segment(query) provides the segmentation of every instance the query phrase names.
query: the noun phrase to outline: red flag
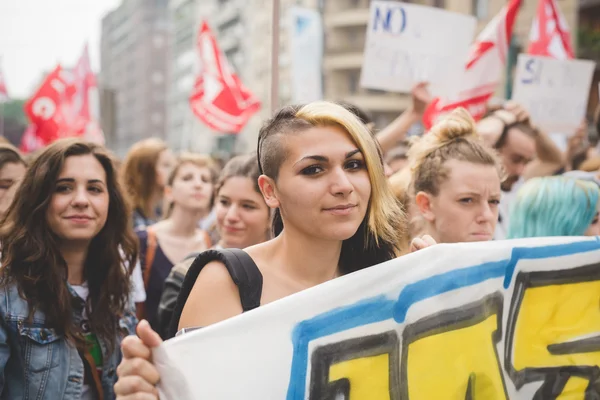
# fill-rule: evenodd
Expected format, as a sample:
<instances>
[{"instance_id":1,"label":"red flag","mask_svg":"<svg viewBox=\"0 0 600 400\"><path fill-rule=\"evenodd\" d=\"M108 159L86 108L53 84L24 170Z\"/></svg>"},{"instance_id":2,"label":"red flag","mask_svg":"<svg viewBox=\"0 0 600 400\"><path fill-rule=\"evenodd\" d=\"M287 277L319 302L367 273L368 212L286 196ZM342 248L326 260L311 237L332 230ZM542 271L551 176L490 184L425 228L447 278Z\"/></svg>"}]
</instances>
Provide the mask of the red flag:
<instances>
[{"instance_id":1,"label":"red flag","mask_svg":"<svg viewBox=\"0 0 600 400\"><path fill-rule=\"evenodd\" d=\"M88 46L86 45L79 61L74 70L73 84L75 91L72 100L73 112L81 118L86 121L85 130L83 133L84 139L100 144L104 144L105 142L103 133L97 122L98 118L97 105L98 107L98 93L95 75L92 70L90 64L88 50Z\"/></svg>"},{"instance_id":2,"label":"red flag","mask_svg":"<svg viewBox=\"0 0 600 400\"><path fill-rule=\"evenodd\" d=\"M3 72L0 64L0 102L3 102L9 99L8 92L6 86Z\"/></svg>"},{"instance_id":3,"label":"red flag","mask_svg":"<svg viewBox=\"0 0 600 400\"><path fill-rule=\"evenodd\" d=\"M194 88L190 98L190 105L195 115L213 130L222 132L239 133L253 114L260 109L260 102L242 83L219 48L215 38L206 22L202 22L197 39L197 46L200 57L202 70L196 80Z\"/></svg>"},{"instance_id":4,"label":"red flag","mask_svg":"<svg viewBox=\"0 0 600 400\"><path fill-rule=\"evenodd\" d=\"M557 59L574 59L574 52L571 43L571 37L569 29L565 19L558 6L554 0L539 0L537 14L533 22L532 28L530 32L530 41L528 53L532 55L545 56Z\"/></svg>"},{"instance_id":5,"label":"red flag","mask_svg":"<svg viewBox=\"0 0 600 400\"><path fill-rule=\"evenodd\" d=\"M63 70L61 66L57 66L46 78L35 94L27 101L24 108L26 114L35 128L35 134L38 140L37 143L42 144L44 146L62 137L79 136L84 133L87 121L74 113L71 100L75 92L75 88L71 83L72 81L68 74ZM29 144L33 144L32 140Z\"/></svg>"},{"instance_id":6,"label":"red flag","mask_svg":"<svg viewBox=\"0 0 600 400\"><path fill-rule=\"evenodd\" d=\"M480 34L472 45L462 78L462 90L456 95L448 99L435 98L424 112L423 121L426 129L430 129L439 117L459 107L465 107L477 121L485 114L487 103L493 95L506 63L514 23L522 0L511 0L488 24Z\"/></svg>"},{"instance_id":7,"label":"red flag","mask_svg":"<svg viewBox=\"0 0 600 400\"><path fill-rule=\"evenodd\" d=\"M30 124L27 128L22 136L20 146L20 150L24 153L29 153L35 151L44 147L44 143L42 141L37 135L36 129L35 125Z\"/></svg>"}]
</instances>

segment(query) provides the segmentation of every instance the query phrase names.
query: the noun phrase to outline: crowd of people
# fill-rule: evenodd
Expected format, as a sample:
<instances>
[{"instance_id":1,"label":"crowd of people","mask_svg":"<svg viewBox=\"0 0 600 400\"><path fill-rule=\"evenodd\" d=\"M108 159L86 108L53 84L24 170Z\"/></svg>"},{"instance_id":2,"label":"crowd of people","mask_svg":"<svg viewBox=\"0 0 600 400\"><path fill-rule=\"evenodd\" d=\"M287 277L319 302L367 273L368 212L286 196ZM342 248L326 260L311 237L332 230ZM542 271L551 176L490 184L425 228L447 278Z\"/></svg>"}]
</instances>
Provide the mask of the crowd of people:
<instances>
[{"instance_id":1,"label":"crowd of people","mask_svg":"<svg viewBox=\"0 0 600 400\"><path fill-rule=\"evenodd\" d=\"M599 235L600 157L596 145L599 121L572 134L564 151L544 132L531 123L526 109L509 101L477 122L462 108L451 112L424 134L408 138L409 128L421 119L429 100L426 84L414 87L411 107L384 129L376 133L368 113L349 103L318 102L282 108L260 128L256 153L233 157L222 167L208 155L174 154L163 141L153 138L136 143L121 162L105 148L75 138L59 140L33 156L24 156L9 144L0 144L0 399L157 399L156 383L161 379L151 360L151 349L165 340L224 320L330 280L439 243L473 242L531 237Z\"/></svg>"}]
</instances>

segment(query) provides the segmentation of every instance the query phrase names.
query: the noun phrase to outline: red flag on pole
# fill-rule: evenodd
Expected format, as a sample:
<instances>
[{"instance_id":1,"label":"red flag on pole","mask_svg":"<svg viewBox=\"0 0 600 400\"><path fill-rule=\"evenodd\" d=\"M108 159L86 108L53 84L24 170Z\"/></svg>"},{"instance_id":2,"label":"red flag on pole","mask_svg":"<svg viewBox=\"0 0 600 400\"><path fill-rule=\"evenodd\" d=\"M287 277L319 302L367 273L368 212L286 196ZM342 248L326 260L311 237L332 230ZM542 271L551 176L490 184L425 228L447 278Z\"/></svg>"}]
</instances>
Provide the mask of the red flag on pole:
<instances>
[{"instance_id":1,"label":"red flag on pole","mask_svg":"<svg viewBox=\"0 0 600 400\"><path fill-rule=\"evenodd\" d=\"M95 75L92 70L89 59L88 47L86 43L84 50L80 59L74 70L73 84L75 91L72 100L74 113L86 121L85 130L83 134L84 138L90 141L100 144L104 144L105 142L103 133L98 123L98 93Z\"/></svg>"},{"instance_id":2,"label":"red flag on pole","mask_svg":"<svg viewBox=\"0 0 600 400\"><path fill-rule=\"evenodd\" d=\"M197 39L197 47L201 62L201 71L197 79L189 101L194 114L203 122L212 129L220 132L239 133L253 114L259 110L261 105L259 100L244 86L217 45L216 39L206 22L203 22L199 31Z\"/></svg>"},{"instance_id":3,"label":"red flag on pole","mask_svg":"<svg viewBox=\"0 0 600 400\"><path fill-rule=\"evenodd\" d=\"M24 107L26 113L35 129L34 131L39 143L44 146L62 137L79 136L85 131L86 122L84 118L79 117L73 110L72 103L72 98L75 92L75 88L71 83L71 79L59 64L45 79L37 91L26 103ZM33 140L28 143L33 145Z\"/></svg>"},{"instance_id":4,"label":"red flag on pole","mask_svg":"<svg viewBox=\"0 0 600 400\"><path fill-rule=\"evenodd\" d=\"M79 136L96 143L104 144L104 136L96 120L95 110L97 91L95 76L90 66L87 44L82 55L73 71L67 72L60 65L48 75L38 90L25 105L25 111L32 124L23 135L21 149L26 152L34 151L60 138L66 137Z\"/></svg>"},{"instance_id":5,"label":"red flag on pole","mask_svg":"<svg viewBox=\"0 0 600 400\"><path fill-rule=\"evenodd\" d=\"M571 42L571 36L568 25L555 0L539 0L537 14L533 22L532 28L530 32L530 42L528 50L529 54L534 55L545 56L557 59L574 59L574 51Z\"/></svg>"},{"instance_id":6,"label":"red flag on pole","mask_svg":"<svg viewBox=\"0 0 600 400\"><path fill-rule=\"evenodd\" d=\"M8 92L6 86L4 75L0 64L0 102L3 102L8 100L9 99Z\"/></svg>"},{"instance_id":7,"label":"red flag on pole","mask_svg":"<svg viewBox=\"0 0 600 400\"><path fill-rule=\"evenodd\" d=\"M465 107L477 121L486 113L486 106L495 91L497 85L505 66L511 39L514 22L522 0L512 0L487 25L471 46L470 54L466 62L462 80L462 88L461 92L449 99L434 98L424 113L423 120L426 129L430 129L439 117L459 107Z\"/></svg>"}]
</instances>

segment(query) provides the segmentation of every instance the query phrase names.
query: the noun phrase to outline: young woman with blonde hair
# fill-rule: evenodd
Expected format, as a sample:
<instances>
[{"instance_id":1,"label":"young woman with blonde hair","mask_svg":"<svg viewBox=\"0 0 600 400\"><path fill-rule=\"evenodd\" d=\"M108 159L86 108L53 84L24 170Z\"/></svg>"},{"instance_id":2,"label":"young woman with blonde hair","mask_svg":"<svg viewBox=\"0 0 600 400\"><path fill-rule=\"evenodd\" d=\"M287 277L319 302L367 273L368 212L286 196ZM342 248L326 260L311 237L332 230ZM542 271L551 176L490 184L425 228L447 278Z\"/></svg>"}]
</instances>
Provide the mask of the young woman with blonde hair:
<instances>
[{"instance_id":1,"label":"young woman with blonde hair","mask_svg":"<svg viewBox=\"0 0 600 400\"><path fill-rule=\"evenodd\" d=\"M416 206L425 222L425 231L437 241L445 243L483 241L492 240L498 218L498 207L501 195L501 183L503 176L501 163L494 150L484 143L477 134L474 120L465 109L457 109L435 125L425 136L414 142L408 154L412 171L411 183L414 189Z\"/></svg>"},{"instance_id":2,"label":"young woman with blonde hair","mask_svg":"<svg viewBox=\"0 0 600 400\"><path fill-rule=\"evenodd\" d=\"M174 156L162 140L155 138L150 138L135 143L126 156L121 167L121 178L133 210L133 229L143 228L156 222L160 216L165 185L174 162Z\"/></svg>"},{"instance_id":3,"label":"young woman with blonde hair","mask_svg":"<svg viewBox=\"0 0 600 400\"><path fill-rule=\"evenodd\" d=\"M164 200L165 204L165 218L159 222L136 232L140 242L140 261L146 293L146 298L143 308L139 309L138 315L147 319L154 327L156 323L156 313L163 289L164 283L173 266L181 261L190 253L203 251L212 246L207 233L198 228L200 220L210 211L212 204L213 188L216 175L212 161L208 157L192 154L184 154L179 157L166 183Z\"/></svg>"},{"instance_id":4,"label":"young woman with blonde hair","mask_svg":"<svg viewBox=\"0 0 600 400\"><path fill-rule=\"evenodd\" d=\"M245 269L251 280L234 280L221 252L207 251L196 259L185 279L193 278L188 296L185 283L179 300L186 299L179 319L176 311L172 323L180 329L207 326L338 277L395 258L401 251L399 244L406 224L405 217L386 180L382 160L375 141L365 126L349 111L338 105L326 102L314 102L301 107L285 107L262 127L258 143L258 159L262 174L257 181L267 205L275 211L273 226L274 239L248 248L240 256L244 257ZM131 337L123 347L126 360L119 368L119 380L115 387L117 395L124 397L143 391L152 398L156 393L154 386L160 377L149 360L150 348L160 343L158 335L150 330L144 321L137 327L141 338ZM250 282L251 288L243 289Z\"/></svg>"}]
</instances>

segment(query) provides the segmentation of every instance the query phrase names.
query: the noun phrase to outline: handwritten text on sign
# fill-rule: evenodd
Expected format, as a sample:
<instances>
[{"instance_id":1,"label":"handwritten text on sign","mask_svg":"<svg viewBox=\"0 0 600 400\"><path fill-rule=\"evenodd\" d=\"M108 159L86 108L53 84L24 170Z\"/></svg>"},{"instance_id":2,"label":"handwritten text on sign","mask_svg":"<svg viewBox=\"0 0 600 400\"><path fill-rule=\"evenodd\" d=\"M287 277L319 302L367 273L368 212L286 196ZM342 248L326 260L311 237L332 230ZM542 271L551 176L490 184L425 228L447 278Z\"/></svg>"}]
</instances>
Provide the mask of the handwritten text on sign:
<instances>
[{"instance_id":1,"label":"handwritten text on sign","mask_svg":"<svg viewBox=\"0 0 600 400\"><path fill-rule=\"evenodd\" d=\"M558 60L542 57L519 54L513 93L513 99L523 105L530 113L533 122L547 131L574 134L583 120L585 115L590 87L595 66L595 62L582 60Z\"/></svg>"},{"instance_id":2,"label":"handwritten text on sign","mask_svg":"<svg viewBox=\"0 0 600 400\"><path fill-rule=\"evenodd\" d=\"M371 6L370 19L368 24L361 82L362 87L401 92L408 92L414 84L424 80L430 82L430 89L434 95L450 95L457 91L458 79L464 68L464 61L467 57L468 49L474 34L476 21L473 17L450 12L435 8L389 1L372 1Z\"/></svg>"}]
</instances>

